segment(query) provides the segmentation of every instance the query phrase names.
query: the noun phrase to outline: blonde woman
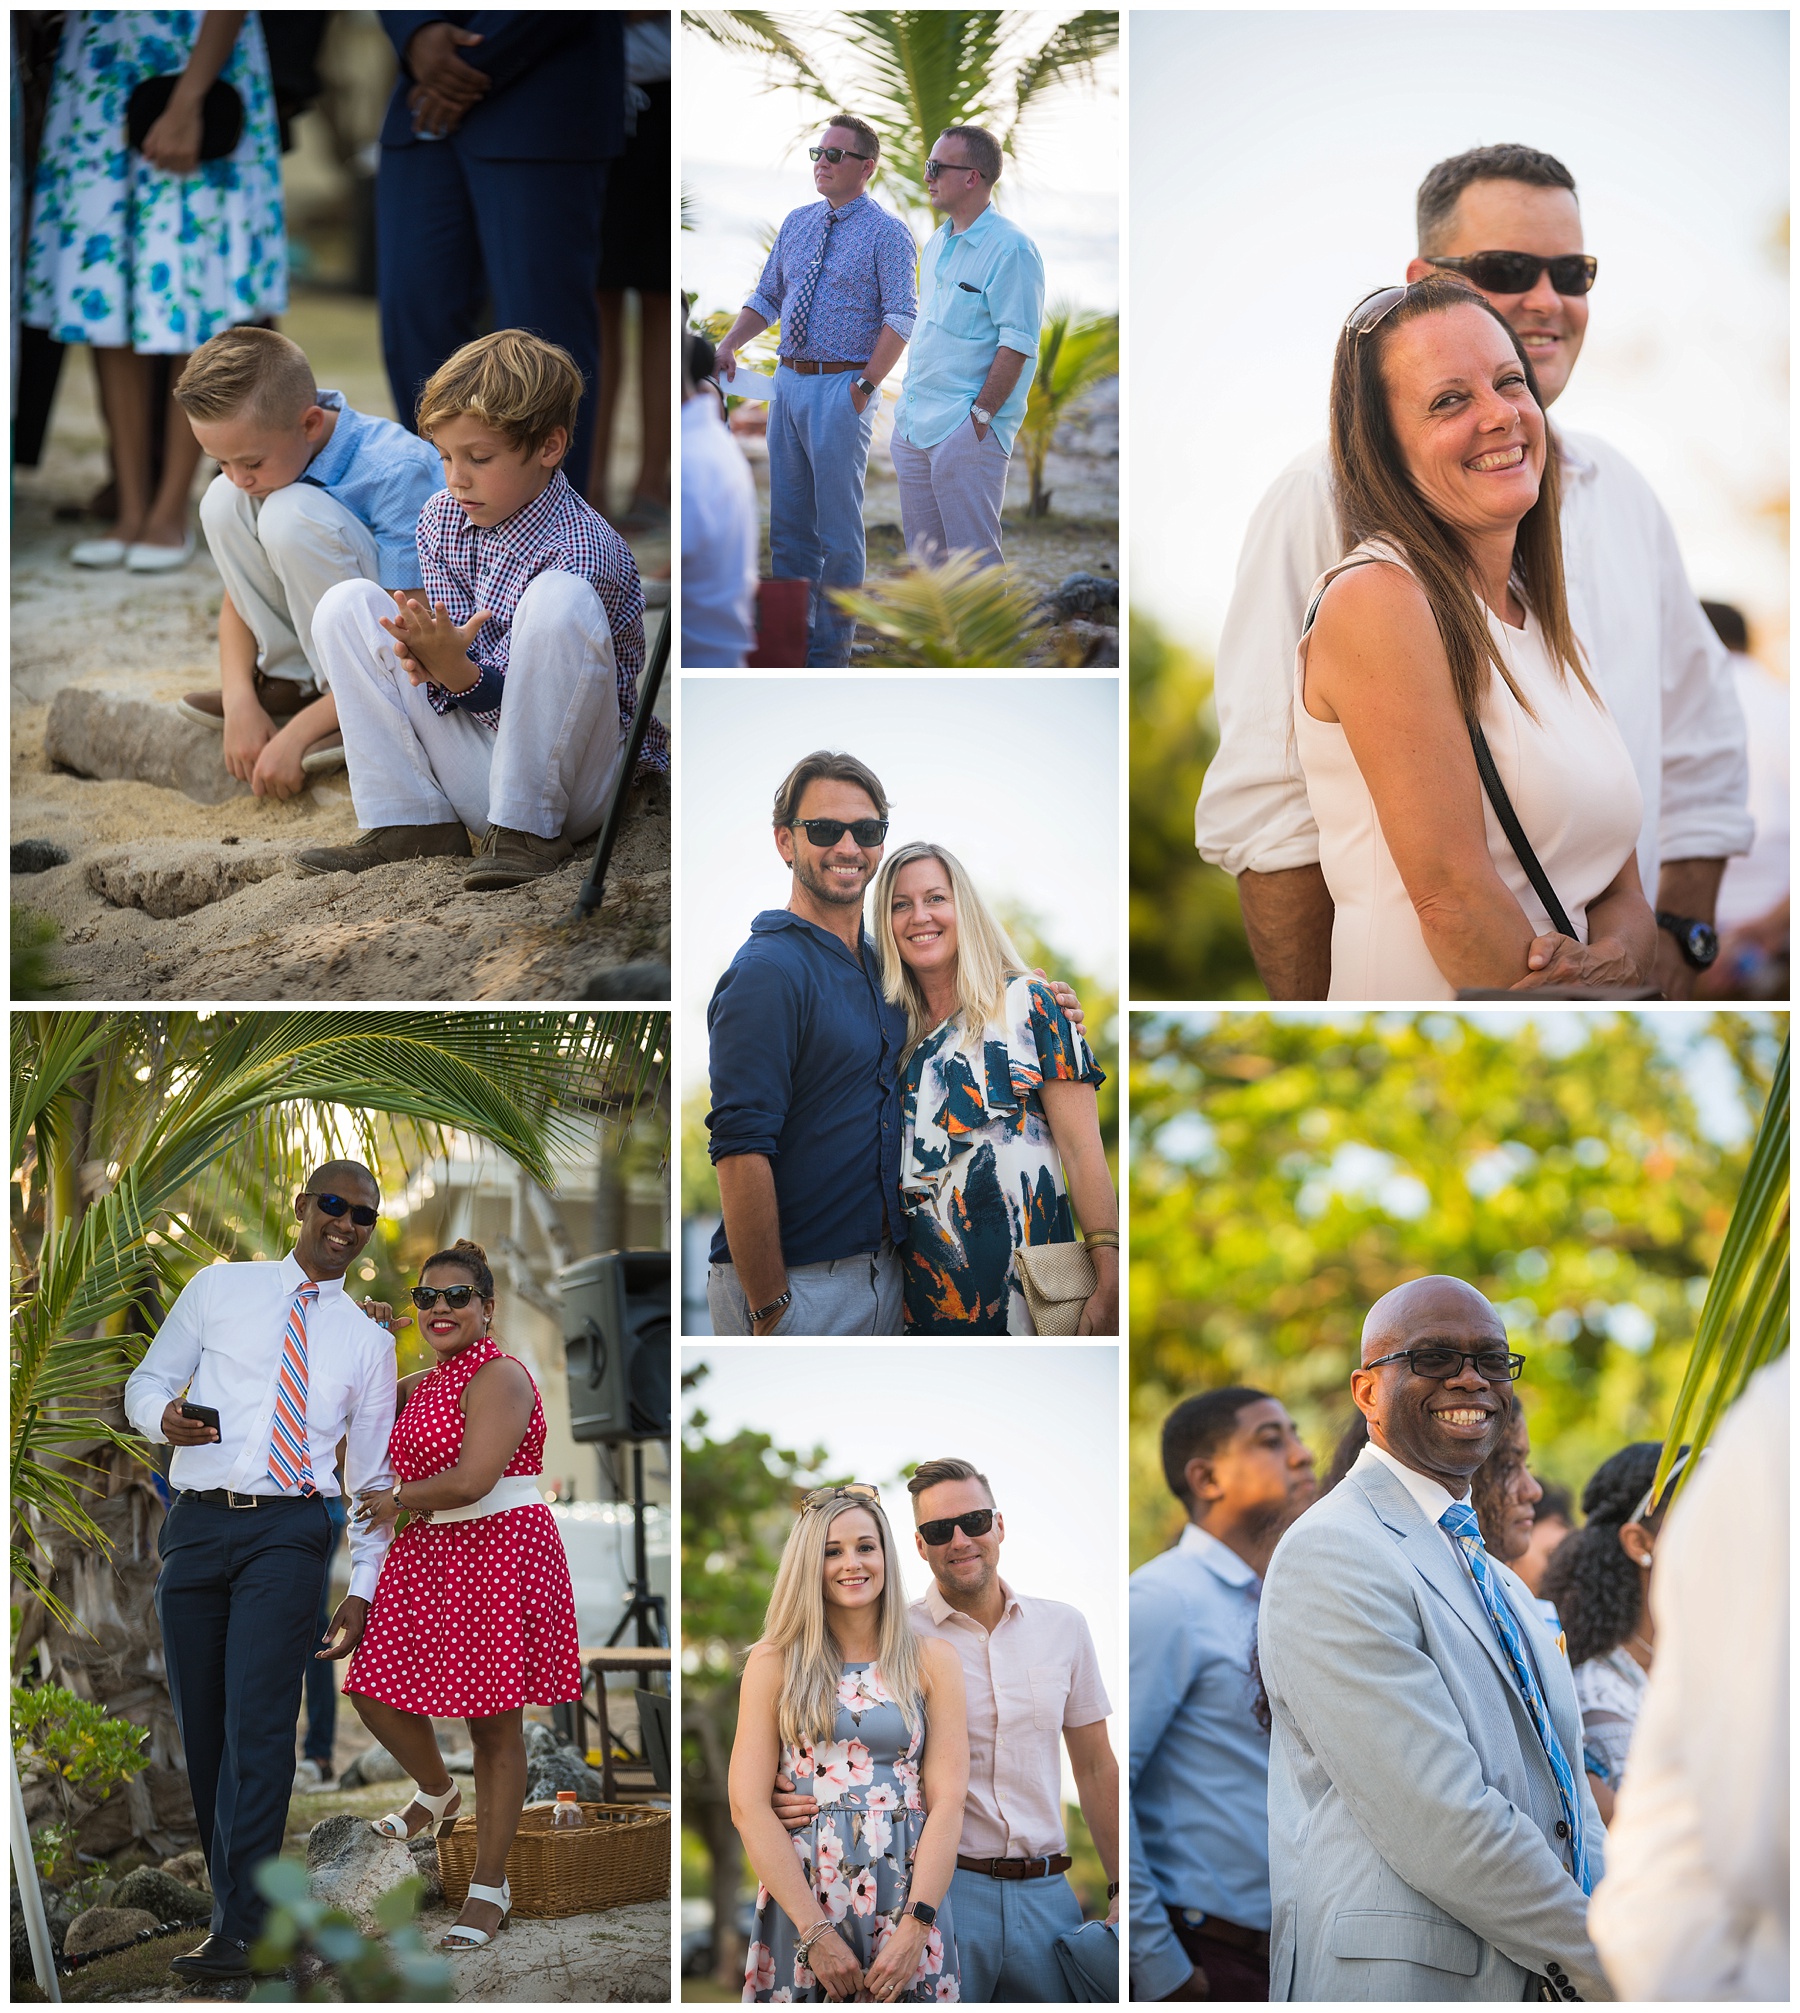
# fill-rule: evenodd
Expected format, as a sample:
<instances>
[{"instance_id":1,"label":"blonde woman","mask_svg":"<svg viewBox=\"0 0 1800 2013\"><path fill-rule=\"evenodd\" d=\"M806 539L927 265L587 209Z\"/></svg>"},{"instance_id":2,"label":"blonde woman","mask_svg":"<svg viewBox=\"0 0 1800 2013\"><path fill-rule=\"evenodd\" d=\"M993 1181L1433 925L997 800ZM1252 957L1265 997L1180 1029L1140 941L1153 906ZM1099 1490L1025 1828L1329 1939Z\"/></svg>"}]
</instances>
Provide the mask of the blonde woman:
<instances>
[{"instance_id":1,"label":"blonde woman","mask_svg":"<svg viewBox=\"0 0 1800 2013\"><path fill-rule=\"evenodd\" d=\"M729 1777L732 1816L760 1882L742 1999L747 2003L846 2001L927 2002L960 1998L959 1970L947 1896L955 1862L969 1771L962 1665L947 1644L914 1636L887 1523L873 1485L851 1484L810 1492L784 1549L761 1640L748 1652ZM778 1771L816 1798L818 1814L790 1835L770 1804Z\"/></svg>"},{"instance_id":2,"label":"blonde woman","mask_svg":"<svg viewBox=\"0 0 1800 2013\"><path fill-rule=\"evenodd\" d=\"M1074 1242L1077 1214L1093 1257L1098 1286L1081 1313L1078 1333L1118 1333L1117 1201L1098 1126L1096 1088L1104 1079L1082 1035L1021 957L955 857L939 845L919 841L900 847L883 863L876 883L873 918L885 996L908 1013L908 1036L903 1058L903 1282L907 1329L919 1333L1030 1334L1036 1331L1017 1270L1020 1246Z\"/></svg>"}]
</instances>

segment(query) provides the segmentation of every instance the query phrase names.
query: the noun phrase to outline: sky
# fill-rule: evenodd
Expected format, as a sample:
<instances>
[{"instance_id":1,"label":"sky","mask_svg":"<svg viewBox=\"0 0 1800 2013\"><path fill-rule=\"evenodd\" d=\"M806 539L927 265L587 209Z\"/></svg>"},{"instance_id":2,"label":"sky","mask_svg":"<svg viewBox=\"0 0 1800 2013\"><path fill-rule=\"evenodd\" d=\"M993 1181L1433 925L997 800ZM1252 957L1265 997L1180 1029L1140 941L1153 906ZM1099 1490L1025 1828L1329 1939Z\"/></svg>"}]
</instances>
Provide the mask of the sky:
<instances>
[{"instance_id":1,"label":"sky","mask_svg":"<svg viewBox=\"0 0 1800 2013\"><path fill-rule=\"evenodd\" d=\"M790 90L765 91L761 61L725 52L690 30L681 36L681 178L696 229L681 233L681 285L697 295L701 312L740 307L763 262L763 240L789 210L816 199L805 149L816 137L817 104ZM1119 307L1120 67L1116 54L1099 64L1097 85L1067 85L1047 94L1026 133L1023 154L1005 165L998 208L1036 240L1045 258L1047 298L1099 313Z\"/></svg>"},{"instance_id":2,"label":"sky","mask_svg":"<svg viewBox=\"0 0 1800 2013\"><path fill-rule=\"evenodd\" d=\"M899 1475L901 1466L948 1454L971 1460L987 1474L1006 1525L1000 1571L1016 1591L1068 1601L1082 1612L1092 1633L1105 1687L1118 1713L1123 1701L1121 1597L1125 1578L1120 1517L1119 1351L1116 1345L1036 1343L976 1344L916 1342L897 1348L861 1343L689 1346L682 1351L683 1373L704 1362L711 1373L684 1401L684 1418L697 1407L707 1414L709 1438L726 1439L741 1428L767 1432L784 1447L826 1446L828 1472L875 1483L901 1546L908 1597L923 1595L930 1577L909 1538L911 1504ZM1115 1751L1124 1749L1122 1722L1113 1726ZM1065 1798L1074 1800L1065 1755Z\"/></svg>"},{"instance_id":3,"label":"sky","mask_svg":"<svg viewBox=\"0 0 1800 2013\"><path fill-rule=\"evenodd\" d=\"M890 798L890 845L931 838L956 853L991 906L1032 909L1046 939L1109 987L1122 968L1118 794L1118 700L1116 679L987 678L915 672L906 678L683 678L678 736L683 749L679 924L682 959L680 1079L684 1090L706 1079L706 1002L760 910L787 906L791 879L772 842L770 811L775 788L797 760L819 746L848 749L875 768Z\"/></svg>"},{"instance_id":4,"label":"sky","mask_svg":"<svg viewBox=\"0 0 1800 2013\"><path fill-rule=\"evenodd\" d=\"M1344 314L1372 289L1401 278L1412 248L1415 188L1430 164L1476 145L1515 140L1556 154L1577 179L1588 247L1601 261L1587 339L1554 420L1608 440L1641 470L1672 517L1695 592L1745 609L1766 662L1785 669L1787 590L1786 520L1758 508L1787 494L1788 19L1785 12L1513 12L1133 12L1129 18L1132 313L1128 320L1129 561L1131 602L1192 646L1215 646L1248 516L1285 463L1323 437L1331 351Z\"/></svg>"}]
</instances>

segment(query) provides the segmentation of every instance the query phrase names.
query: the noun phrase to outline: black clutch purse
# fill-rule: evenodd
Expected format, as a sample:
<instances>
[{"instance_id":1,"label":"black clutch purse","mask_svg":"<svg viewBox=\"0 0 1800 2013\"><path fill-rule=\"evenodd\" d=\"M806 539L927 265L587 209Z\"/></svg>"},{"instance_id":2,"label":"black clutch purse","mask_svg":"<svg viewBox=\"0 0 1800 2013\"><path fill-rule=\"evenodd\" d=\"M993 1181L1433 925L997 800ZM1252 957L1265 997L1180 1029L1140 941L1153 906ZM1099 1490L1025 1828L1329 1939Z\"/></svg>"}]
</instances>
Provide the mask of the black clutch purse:
<instances>
[{"instance_id":1,"label":"black clutch purse","mask_svg":"<svg viewBox=\"0 0 1800 2013\"><path fill-rule=\"evenodd\" d=\"M203 102L200 161L224 159L235 151L242 136L244 121L243 101L236 88L219 78L208 89ZM160 75L143 80L131 93L127 105L127 136L130 147L140 152L146 135L167 108L179 79L174 75Z\"/></svg>"}]
</instances>

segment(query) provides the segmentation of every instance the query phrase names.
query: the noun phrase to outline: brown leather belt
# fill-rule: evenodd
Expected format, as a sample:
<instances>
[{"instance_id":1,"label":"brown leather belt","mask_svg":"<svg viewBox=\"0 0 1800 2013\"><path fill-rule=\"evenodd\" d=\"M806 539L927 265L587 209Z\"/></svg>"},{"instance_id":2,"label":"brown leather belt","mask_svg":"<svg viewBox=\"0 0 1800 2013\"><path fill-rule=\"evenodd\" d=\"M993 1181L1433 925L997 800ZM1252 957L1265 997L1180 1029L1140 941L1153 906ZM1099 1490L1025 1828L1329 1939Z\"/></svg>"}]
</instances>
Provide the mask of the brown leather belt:
<instances>
[{"instance_id":1,"label":"brown leather belt","mask_svg":"<svg viewBox=\"0 0 1800 2013\"><path fill-rule=\"evenodd\" d=\"M850 371L863 371L868 360L857 362L797 360L782 356L779 363L802 375L835 374Z\"/></svg>"},{"instance_id":2,"label":"brown leather belt","mask_svg":"<svg viewBox=\"0 0 1800 2013\"><path fill-rule=\"evenodd\" d=\"M1197 1911L1169 1907L1167 1912L1178 1937L1183 1933L1210 1938L1228 1947L1247 1951L1264 1958L1270 1955L1270 1932L1254 1930L1237 1925L1215 1915L1202 1915Z\"/></svg>"},{"instance_id":3,"label":"brown leather belt","mask_svg":"<svg viewBox=\"0 0 1800 2013\"><path fill-rule=\"evenodd\" d=\"M1071 1856L1064 1854L1028 1859L981 1859L958 1854L956 1864L959 1869L1007 1880L1025 1880L1045 1878L1066 1873L1072 1864Z\"/></svg>"}]
</instances>

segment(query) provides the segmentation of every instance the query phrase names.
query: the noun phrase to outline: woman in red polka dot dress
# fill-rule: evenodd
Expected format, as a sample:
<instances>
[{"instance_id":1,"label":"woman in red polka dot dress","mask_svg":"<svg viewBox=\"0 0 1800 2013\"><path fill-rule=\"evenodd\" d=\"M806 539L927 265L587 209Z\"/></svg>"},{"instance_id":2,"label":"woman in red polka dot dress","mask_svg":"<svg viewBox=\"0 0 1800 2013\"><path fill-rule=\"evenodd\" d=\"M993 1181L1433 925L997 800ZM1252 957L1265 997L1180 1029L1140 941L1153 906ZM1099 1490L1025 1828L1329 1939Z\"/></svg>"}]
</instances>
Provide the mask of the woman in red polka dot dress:
<instances>
[{"instance_id":1,"label":"woman in red polka dot dress","mask_svg":"<svg viewBox=\"0 0 1800 2013\"><path fill-rule=\"evenodd\" d=\"M580 1693L578 1639L570 1579L560 1535L538 1485L546 1428L535 1384L522 1363L500 1351L489 1333L495 1306L493 1277L480 1246L463 1240L426 1262L412 1296L437 1366L402 1380L390 1454L396 1485L359 1496L358 1517L391 1524L403 1508L411 1520L388 1553L344 1688L370 1732L415 1777L413 1802L375 1824L377 1832L400 1839L452 1823L461 1803L437 1745L431 1717L465 1717L474 1748L478 1850L467 1903L440 1947L450 1951L480 1947L502 1925L511 1901L503 1870L524 1803L527 1769L522 1707L576 1700Z\"/></svg>"}]
</instances>

